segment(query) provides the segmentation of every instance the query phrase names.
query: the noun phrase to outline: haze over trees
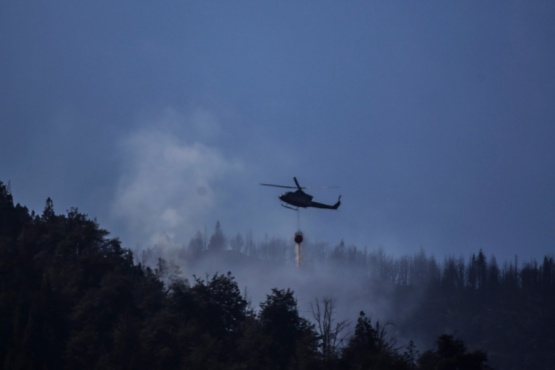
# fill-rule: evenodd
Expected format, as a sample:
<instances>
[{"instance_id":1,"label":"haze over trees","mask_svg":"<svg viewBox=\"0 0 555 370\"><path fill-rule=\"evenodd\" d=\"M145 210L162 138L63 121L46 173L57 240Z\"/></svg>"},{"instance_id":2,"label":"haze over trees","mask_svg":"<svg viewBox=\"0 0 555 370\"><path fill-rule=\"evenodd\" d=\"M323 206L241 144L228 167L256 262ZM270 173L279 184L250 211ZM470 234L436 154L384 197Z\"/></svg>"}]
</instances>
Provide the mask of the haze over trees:
<instances>
[{"instance_id":1,"label":"haze over trees","mask_svg":"<svg viewBox=\"0 0 555 370\"><path fill-rule=\"evenodd\" d=\"M393 323L360 308L357 316L345 320L337 317L336 298L318 297L311 301L311 310L300 310L296 292L288 288L269 288L260 304L253 304L247 292L242 293L234 271L184 278L183 268L215 258L237 269L252 264L286 264L292 261L288 242L275 238L256 243L249 234L227 238L218 222L211 238L199 232L188 244L175 249L174 258L163 259L156 247L136 257L95 222L75 209L57 215L52 200L48 199L41 216L14 202L10 190L0 181L0 366L6 369L145 369L373 369L486 369L490 366L502 369L551 369L555 360L555 343L551 331L555 324L555 268L553 258L548 256L541 261L520 263L516 260L498 265L494 257L487 258L481 250L467 260L450 258L441 263L423 253L393 259L381 251L371 252L341 243L334 247L307 244L307 269L316 270L325 266L327 270L349 275L354 284L380 286L390 302L391 319L401 312Z\"/></svg>"}]
</instances>

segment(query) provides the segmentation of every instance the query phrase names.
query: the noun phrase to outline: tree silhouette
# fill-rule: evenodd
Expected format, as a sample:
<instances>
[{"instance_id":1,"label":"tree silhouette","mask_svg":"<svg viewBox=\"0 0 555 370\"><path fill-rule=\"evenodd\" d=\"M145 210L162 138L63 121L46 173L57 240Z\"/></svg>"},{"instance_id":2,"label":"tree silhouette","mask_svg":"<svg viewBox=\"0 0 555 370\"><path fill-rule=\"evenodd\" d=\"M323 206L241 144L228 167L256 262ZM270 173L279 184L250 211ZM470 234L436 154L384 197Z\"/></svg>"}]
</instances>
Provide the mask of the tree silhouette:
<instances>
[{"instance_id":1,"label":"tree silhouette","mask_svg":"<svg viewBox=\"0 0 555 370\"><path fill-rule=\"evenodd\" d=\"M345 367L352 369L377 369L381 368L386 369L406 369L409 365L405 357L397 353L392 341L387 340L387 334L384 327L378 322L373 326L370 320L362 310L357 320L354 334L349 340L347 346L343 349L342 360Z\"/></svg>"},{"instance_id":2,"label":"tree silhouette","mask_svg":"<svg viewBox=\"0 0 555 370\"><path fill-rule=\"evenodd\" d=\"M291 366L298 367L302 365L307 366L314 360L317 345L316 340L316 335L311 324L307 320L300 317L298 312L297 303L293 293L290 289L282 290L274 288L271 293L267 297L265 302L260 305L261 310L259 316L262 330L268 338L271 338L271 345L265 349L267 358L275 365L277 369L285 369Z\"/></svg>"},{"instance_id":3,"label":"tree silhouette","mask_svg":"<svg viewBox=\"0 0 555 370\"><path fill-rule=\"evenodd\" d=\"M456 339L451 335L441 335L436 342L437 346L436 350L427 351L419 358L420 370L449 370L453 369L468 370L480 370L491 369L487 364L487 355L481 351L467 352L466 346L462 340Z\"/></svg>"},{"instance_id":4,"label":"tree silhouette","mask_svg":"<svg viewBox=\"0 0 555 370\"><path fill-rule=\"evenodd\" d=\"M219 252L225 250L227 241L222 231L221 226L219 221L217 221L214 232L211 236L209 241L208 244L208 250L214 252Z\"/></svg>"}]
</instances>

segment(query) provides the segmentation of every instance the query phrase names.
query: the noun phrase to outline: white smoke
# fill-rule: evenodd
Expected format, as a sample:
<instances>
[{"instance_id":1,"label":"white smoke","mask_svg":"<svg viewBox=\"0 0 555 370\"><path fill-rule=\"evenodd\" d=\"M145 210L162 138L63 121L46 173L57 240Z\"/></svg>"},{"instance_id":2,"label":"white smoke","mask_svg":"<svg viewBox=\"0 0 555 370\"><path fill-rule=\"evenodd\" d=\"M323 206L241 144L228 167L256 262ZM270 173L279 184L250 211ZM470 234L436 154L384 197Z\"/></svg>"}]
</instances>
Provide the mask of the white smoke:
<instances>
[{"instance_id":1,"label":"white smoke","mask_svg":"<svg viewBox=\"0 0 555 370\"><path fill-rule=\"evenodd\" d=\"M197 110L189 119L181 117L171 110L156 128L146 128L133 133L124 139L121 144L123 159L123 167L114 198L112 215L121 227L123 236L128 238L127 242L144 247L156 243L162 235L181 242L189 239L194 232L205 227L205 218L214 210L221 198L214 188L220 182L240 171L243 165L237 160L228 158L217 148L192 140L195 136L203 138L218 131L218 123L212 115ZM199 128L208 118L209 127L199 132Z\"/></svg>"}]
</instances>

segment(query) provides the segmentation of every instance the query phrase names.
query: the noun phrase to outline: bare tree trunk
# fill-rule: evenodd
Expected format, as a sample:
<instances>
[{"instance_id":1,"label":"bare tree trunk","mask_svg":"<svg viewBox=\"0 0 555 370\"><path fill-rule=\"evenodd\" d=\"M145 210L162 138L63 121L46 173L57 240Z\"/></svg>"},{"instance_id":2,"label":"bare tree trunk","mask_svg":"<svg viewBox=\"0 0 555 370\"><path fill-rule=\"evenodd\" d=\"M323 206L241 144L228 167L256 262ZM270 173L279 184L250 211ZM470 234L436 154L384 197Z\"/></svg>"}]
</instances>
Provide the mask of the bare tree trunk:
<instances>
[{"instance_id":1,"label":"bare tree trunk","mask_svg":"<svg viewBox=\"0 0 555 370\"><path fill-rule=\"evenodd\" d=\"M334 358L337 354L339 347L342 343L346 335L342 335L343 331L347 328L349 324L347 320L335 322L335 314L336 302L335 298L325 297L321 299L316 298L311 304L312 315L316 324L316 328L320 338L321 350L324 359Z\"/></svg>"}]
</instances>

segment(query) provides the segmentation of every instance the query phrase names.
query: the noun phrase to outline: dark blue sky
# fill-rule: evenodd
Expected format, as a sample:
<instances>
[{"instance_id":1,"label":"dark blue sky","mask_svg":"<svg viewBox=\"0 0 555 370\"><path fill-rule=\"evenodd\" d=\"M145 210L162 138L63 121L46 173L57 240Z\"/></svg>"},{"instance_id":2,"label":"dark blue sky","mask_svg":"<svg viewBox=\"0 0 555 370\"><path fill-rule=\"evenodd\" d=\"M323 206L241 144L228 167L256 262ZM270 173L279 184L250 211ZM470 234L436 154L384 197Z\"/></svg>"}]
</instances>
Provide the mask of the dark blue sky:
<instances>
[{"instance_id":1,"label":"dark blue sky","mask_svg":"<svg viewBox=\"0 0 555 370\"><path fill-rule=\"evenodd\" d=\"M308 239L336 244L343 238L346 243L398 253L413 253L421 249L439 256L466 256L481 249L500 258L541 258L555 248L555 37L555 3L548 1L460 2L426 1L280 2L98 1L90 3L30 1L5 3L0 6L0 180L11 183L16 200L40 212L48 195L52 197L58 213L75 206L96 219L129 247L149 246L164 232L178 244L187 243L196 230L212 229L218 219L227 234L252 232L259 239L266 235L289 238L297 228L297 215L279 207L279 190L259 187L258 182L291 183L294 175L305 185L338 185L341 189L311 189L316 200L333 203L340 191L344 203L338 212L307 210L301 212L301 225Z\"/></svg>"}]
</instances>

